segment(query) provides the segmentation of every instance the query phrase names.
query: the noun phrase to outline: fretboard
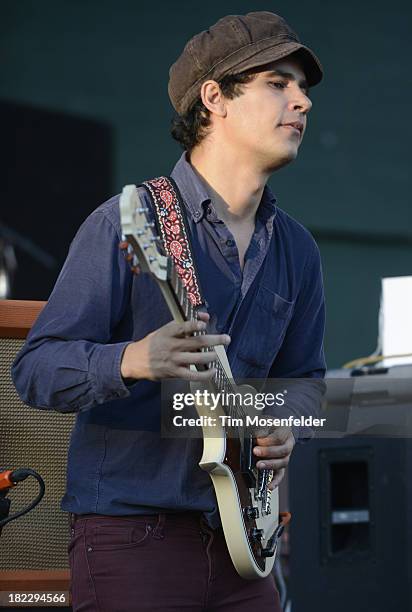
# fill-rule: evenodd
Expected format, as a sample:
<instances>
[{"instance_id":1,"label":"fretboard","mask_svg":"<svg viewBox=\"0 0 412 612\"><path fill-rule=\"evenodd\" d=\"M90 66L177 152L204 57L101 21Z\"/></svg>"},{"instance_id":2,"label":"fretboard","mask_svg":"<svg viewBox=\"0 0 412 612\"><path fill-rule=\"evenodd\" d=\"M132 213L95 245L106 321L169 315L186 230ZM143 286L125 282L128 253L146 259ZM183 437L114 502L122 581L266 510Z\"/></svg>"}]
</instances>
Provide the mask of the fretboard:
<instances>
[{"instance_id":1,"label":"fretboard","mask_svg":"<svg viewBox=\"0 0 412 612\"><path fill-rule=\"evenodd\" d=\"M185 321L194 320L198 320L196 307L191 302L183 280L179 275L173 261L169 257L168 284L169 288L172 293L174 298ZM236 394L239 392L227 375L221 360L217 356L217 360L210 365L216 368L216 373L212 380L212 383L217 393L231 394L230 397L234 399L228 405L224 405L223 408L228 415L235 417L244 417L245 415L243 408ZM198 331L194 335L205 335L208 331ZM213 347L206 347L203 351L212 351Z\"/></svg>"}]
</instances>

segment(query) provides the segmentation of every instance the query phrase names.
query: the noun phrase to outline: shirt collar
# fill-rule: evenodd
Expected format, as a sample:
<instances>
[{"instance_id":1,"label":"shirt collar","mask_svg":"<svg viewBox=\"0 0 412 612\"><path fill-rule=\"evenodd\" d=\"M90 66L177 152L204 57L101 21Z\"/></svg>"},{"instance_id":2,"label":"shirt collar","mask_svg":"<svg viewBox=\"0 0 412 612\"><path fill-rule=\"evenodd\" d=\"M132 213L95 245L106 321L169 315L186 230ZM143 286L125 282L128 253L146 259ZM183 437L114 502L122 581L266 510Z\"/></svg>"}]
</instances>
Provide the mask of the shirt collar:
<instances>
[{"instance_id":1,"label":"shirt collar","mask_svg":"<svg viewBox=\"0 0 412 612\"><path fill-rule=\"evenodd\" d=\"M205 210L205 204L212 202L203 183L191 165L186 158L186 152L184 152L179 159L173 169L171 176L175 181L182 196L185 205L195 222L199 222L203 217ZM263 191L262 198L258 210L258 216L265 222L274 217L276 213L276 198L267 184Z\"/></svg>"},{"instance_id":2,"label":"shirt collar","mask_svg":"<svg viewBox=\"0 0 412 612\"><path fill-rule=\"evenodd\" d=\"M170 176L175 180L184 202L188 210L192 216L195 222L200 221L204 213L203 203L210 203L210 198L202 182L186 158L186 152L184 152L176 164Z\"/></svg>"}]
</instances>

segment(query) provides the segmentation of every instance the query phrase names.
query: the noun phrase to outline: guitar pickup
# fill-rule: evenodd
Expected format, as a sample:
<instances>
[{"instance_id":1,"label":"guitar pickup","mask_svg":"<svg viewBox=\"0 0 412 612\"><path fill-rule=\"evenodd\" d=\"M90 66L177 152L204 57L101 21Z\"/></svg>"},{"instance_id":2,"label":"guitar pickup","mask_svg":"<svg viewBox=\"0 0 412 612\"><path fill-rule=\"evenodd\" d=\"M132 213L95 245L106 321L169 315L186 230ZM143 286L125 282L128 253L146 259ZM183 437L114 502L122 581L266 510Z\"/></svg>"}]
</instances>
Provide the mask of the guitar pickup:
<instances>
[{"instance_id":1,"label":"guitar pickup","mask_svg":"<svg viewBox=\"0 0 412 612\"><path fill-rule=\"evenodd\" d=\"M244 440L243 450L241 450L240 465L240 469L245 481L248 488L256 488L256 479L254 467L254 462L255 464L253 453L254 439L250 436L246 436Z\"/></svg>"}]
</instances>

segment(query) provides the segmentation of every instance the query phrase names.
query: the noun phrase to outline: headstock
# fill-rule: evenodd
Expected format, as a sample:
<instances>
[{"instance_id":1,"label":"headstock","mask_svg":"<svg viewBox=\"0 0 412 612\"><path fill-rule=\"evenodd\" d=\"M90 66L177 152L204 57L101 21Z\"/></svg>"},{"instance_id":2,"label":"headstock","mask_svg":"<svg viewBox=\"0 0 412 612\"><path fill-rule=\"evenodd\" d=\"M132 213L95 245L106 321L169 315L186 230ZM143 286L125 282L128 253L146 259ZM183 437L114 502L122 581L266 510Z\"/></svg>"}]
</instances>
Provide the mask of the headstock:
<instances>
[{"instance_id":1,"label":"headstock","mask_svg":"<svg viewBox=\"0 0 412 612\"><path fill-rule=\"evenodd\" d=\"M120 244L120 248L127 251L126 259L131 263L132 270L137 274L139 270L152 273L158 280L165 281L167 280L169 258L161 253L159 249L160 244L160 240L156 232L155 223L150 218L148 214L148 209L142 201L139 196L135 185L126 185L123 189L120 198L120 212L123 240Z\"/></svg>"}]
</instances>

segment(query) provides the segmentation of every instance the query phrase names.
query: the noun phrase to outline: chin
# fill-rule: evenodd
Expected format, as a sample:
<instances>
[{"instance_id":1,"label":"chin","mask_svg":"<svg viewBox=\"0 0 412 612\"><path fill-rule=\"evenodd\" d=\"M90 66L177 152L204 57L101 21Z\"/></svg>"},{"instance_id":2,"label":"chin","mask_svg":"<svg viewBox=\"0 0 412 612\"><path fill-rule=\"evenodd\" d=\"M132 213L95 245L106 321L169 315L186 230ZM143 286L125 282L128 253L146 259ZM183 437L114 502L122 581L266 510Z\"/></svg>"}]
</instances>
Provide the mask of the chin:
<instances>
[{"instance_id":1,"label":"chin","mask_svg":"<svg viewBox=\"0 0 412 612\"><path fill-rule=\"evenodd\" d=\"M273 171L287 165L288 164L295 160L298 154L298 147L290 148L281 152L277 151L275 155L271 154L270 167L271 171Z\"/></svg>"}]
</instances>

